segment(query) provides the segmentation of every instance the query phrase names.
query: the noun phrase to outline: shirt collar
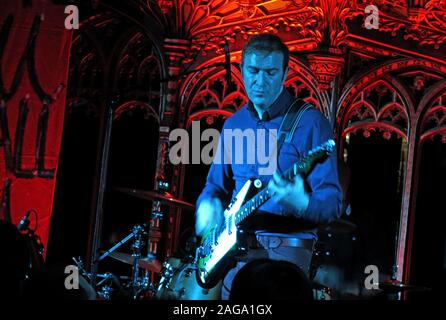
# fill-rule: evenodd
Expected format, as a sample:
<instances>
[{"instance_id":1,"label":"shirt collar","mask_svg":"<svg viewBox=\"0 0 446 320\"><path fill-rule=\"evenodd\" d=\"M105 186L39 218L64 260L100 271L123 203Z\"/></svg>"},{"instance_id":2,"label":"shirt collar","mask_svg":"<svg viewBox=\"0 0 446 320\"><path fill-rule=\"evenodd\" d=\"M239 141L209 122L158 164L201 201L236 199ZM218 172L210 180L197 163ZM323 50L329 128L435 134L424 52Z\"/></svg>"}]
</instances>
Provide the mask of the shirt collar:
<instances>
[{"instance_id":1,"label":"shirt collar","mask_svg":"<svg viewBox=\"0 0 446 320\"><path fill-rule=\"evenodd\" d=\"M290 93L284 87L281 93L275 101L263 114L263 120L269 120L274 118L280 115L285 112L285 111L291 104L294 99ZM258 114L254 107L253 103L249 99L247 106L248 110L253 114L256 119L260 119L259 118Z\"/></svg>"}]
</instances>

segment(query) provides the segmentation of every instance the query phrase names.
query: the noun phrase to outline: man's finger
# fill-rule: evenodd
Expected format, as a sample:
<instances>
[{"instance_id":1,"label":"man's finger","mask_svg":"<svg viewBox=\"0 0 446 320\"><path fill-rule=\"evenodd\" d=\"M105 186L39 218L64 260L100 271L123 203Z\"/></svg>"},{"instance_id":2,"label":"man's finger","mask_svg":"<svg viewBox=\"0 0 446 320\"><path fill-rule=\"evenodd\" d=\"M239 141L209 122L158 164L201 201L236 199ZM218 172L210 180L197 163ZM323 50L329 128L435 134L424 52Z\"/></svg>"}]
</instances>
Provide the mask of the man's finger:
<instances>
[{"instance_id":1,"label":"man's finger","mask_svg":"<svg viewBox=\"0 0 446 320\"><path fill-rule=\"evenodd\" d=\"M268 189L271 196L275 196L274 195L277 191L277 187L275 181L272 179L268 184Z\"/></svg>"},{"instance_id":2,"label":"man's finger","mask_svg":"<svg viewBox=\"0 0 446 320\"><path fill-rule=\"evenodd\" d=\"M300 190L300 189L304 189L304 182L303 178L299 175L298 175L294 177L293 181L294 187Z\"/></svg>"},{"instance_id":3,"label":"man's finger","mask_svg":"<svg viewBox=\"0 0 446 320\"><path fill-rule=\"evenodd\" d=\"M284 186L286 184L286 180L285 180L276 172L274 172L273 177L274 182L279 186Z\"/></svg>"}]
</instances>

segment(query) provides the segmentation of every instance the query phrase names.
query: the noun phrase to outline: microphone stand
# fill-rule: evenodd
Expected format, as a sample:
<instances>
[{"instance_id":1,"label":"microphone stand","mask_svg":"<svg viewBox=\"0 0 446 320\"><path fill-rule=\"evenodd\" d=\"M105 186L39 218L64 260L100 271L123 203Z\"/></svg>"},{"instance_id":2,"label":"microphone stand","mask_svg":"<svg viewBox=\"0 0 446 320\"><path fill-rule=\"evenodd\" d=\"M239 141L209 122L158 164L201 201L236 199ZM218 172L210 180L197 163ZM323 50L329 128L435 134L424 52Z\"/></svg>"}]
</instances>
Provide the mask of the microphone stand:
<instances>
[{"instance_id":1,"label":"microphone stand","mask_svg":"<svg viewBox=\"0 0 446 320\"><path fill-rule=\"evenodd\" d=\"M29 217L32 211L36 216L36 222L37 220L37 213L34 209L30 209L25 215L17 227L20 232L26 237L26 242L29 252L31 260L29 262L29 268L30 276L41 271L43 267L44 261L43 254L44 250L44 246L39 235L37 235L35 231L29 227L30 223ZM37 221L35 227L37 230Z\"/></svg>"}]
</instances>

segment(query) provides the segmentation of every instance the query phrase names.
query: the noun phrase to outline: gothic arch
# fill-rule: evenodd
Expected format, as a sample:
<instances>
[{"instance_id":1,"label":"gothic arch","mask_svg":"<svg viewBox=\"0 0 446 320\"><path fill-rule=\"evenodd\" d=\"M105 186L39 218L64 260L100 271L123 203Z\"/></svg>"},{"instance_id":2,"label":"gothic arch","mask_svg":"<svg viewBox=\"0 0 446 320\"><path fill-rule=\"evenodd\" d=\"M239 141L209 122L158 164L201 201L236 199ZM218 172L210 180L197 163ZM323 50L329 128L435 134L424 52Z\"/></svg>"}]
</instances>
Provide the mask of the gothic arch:
<instances>
[{"instance_id":1,"label":"gothic arch","mask_svg":"<svg viewBox=\"0 0 446 320\"><path fill-rule=\"evenodd\" d=\"M208 67L210 68L194 73L186 79L180 91L180 126L184 126L188 127L192 120L197 120L204 116L208 117L220 115L227 117L240 108L247 102L242 80L241 74L237 67L231 64L231 83L229 87L225 77L226 71L223 67L212 67L217 61L212 60L198 67L200 69Z\"/></svg>"},{"instance_id":2,"label":"gothic arch","mask_svg":"<svg viewBox=\"0 0 446 320\"><path fill-rule=\"evenodd\" d=\"M73 72L76 67L80 70L79 74L76 76L75 81L80 82L84 75L82 71L91 67L87 64L93 63L95 64L94 68L101 70L102 81L105 76L104 74L106 65L106 58L102 47L97 43L100 43L94 33L90 32L88 28L80 29L73 39L71 51L74 52L76 47L77 54L71 54L70 73L70 77L73 77ZM93 74L97 75L97 72Z\"/></svg>"},{"instance_id":3,"label":"gothic arch","mask_svg":"<svg viewBox=\"0 0 446 320\"><path fill-rule=\"evenodd\" d=\"M344 90L339 100L337 111L337 124L340 124L345 113L345 110L354 98L367 86L372 82L387 77L399 92L407 108L407 112L410 120L410 124L413 125L417 114L416 110L421 109L416 107L413 97L409 90L399 81L394 77L390 75L391 73L407 71L408 70L427 70L438 75L443 79L446 72L446 66L438 64L438 63L421 59L411 59L403 58L384 62L351 78L344 87Z\"/></svg>"},{"instance_id":4,"label":"gothic arch","mask_svg":"<svg viewBox=\"0 0 446 320\"><path fill-rule=\"evenodd\" d=\"M147 2L147 6L141 5L132 1L127 2L121 1L122 2L117 2L113 5L106 7L112 12L121 19L129 22L134 25L138 26L153 43L160 56L164 53L162 48L163 40L163 33L158 32L156 31L161 30L166 27L166 22L162 13L157 10L155 6L150 6L149 1ZM109 18L110 14L106 14L106 18ZM99 16L93 16L93 20Z\"/></svg>"},{"instance_id":5,"label":"gothic arch","mask_svg":"<svg viewBox=\"0 0 446 320\"><path fill-rule=\"evenodd\" d=\"M144 118L147 119L152 116L157 122L159 126L160 120L160 119L157 112L153 107L146 103L142 101L139 101L135 100L133 101L129 101L122 104L118 106L115 110L113 116L113 120L115 121L116 120L125 112L136 109L140 109L143 110L144 114Z\"/></svg>"},{"instance_id":6,"label":"gothic arch","mask_svg":"<svg viewBox=\"0 0 446 320\"><path fill-rule=\"evenodd\" d=\"M185 82L181 90L181 96L180 101L181 109L181 113L187 117L187 123L203 116L208 116L213 113L220 113L229 116L231 112L234 112L246 103L246 94L243 88L243 82L240 70L232 64L231 67L231 78L238 90L229 93L223 97L218 97L218 94L207 89L203 89L207 82L219 78L225 88L226 85L225 74L225 69L217 67L208 69L211 71L200 71L188 77ZM329 118L329 101L327 93L317 89L318 83L316 78L312 72L302 60L291 55L289 64L290 70L285 85L296 97L300 97L311 103ZM205 93L209 94L209 99L217 104L219 108L197 110L194 105L194 101ZM225 103L232 98L238 99L239 103L236 103L236 107L231 109L226 107ZM221 58L220 57L197 67L199 69L218 63ZM240 60L240 52L234 55L236 59ZM185 119L179 122L184 123Z\"/></svg>"},{"instance_id":7,"label":"gothic arch","mask_svg":"<svg viewBox=\"0 0 446 320\"><path fill-rule=\"evenodd\" d=\"M446 144L446 80L444 80L439 82L435 85L425 94L420 102L419 107L417 110L417 126L419 134L420 143L437 135L442 135L442 141Z\"/></svg>"},{"instance_id":8,"label":"gothic arch","mask_svg":"<svg viewBox=\"0 0 446 320\"><path fill-rule=\"evenodd\" d=\"M108 62L110 66L110 70L113 70L113 74L110 74L112 92L120 94L120 100L145 100L160 113L162 102L162 96L163 86L161 81L162 67L161 58L157 52L154 41L137 28L132 28L120 38L115 46ZM152 68L147 68L147 63L151 63Z\"/></svg>"},{"instance_id":9,"label":"gothic arch","mask_svg":"<svg viewBox=\"0 0 446 320\"><path fill-rule=\"evenodd\" d=\"M129 54L125 55L129 46L135 45L135 39L141 35L140 31L135 26L122 34L116 41L111 53L110 58L108 62L110 68L114 74L110 74L111 80L112 78L113 83L111 84L114 90L118 85L117 83L119 71L121 71L122 66L124 62L123 58L132 59L135 57L129 57ZM115 68L111 68L113 65ZM149 41L152 42L150 39L149 37Z\"/></svg>"},{"instance_id":10,"label":"gothic arch","mask_svg":"<svg viewBox=\"0 0 446 320\"><path fill-rule=\"evenodd\" d=\"M400 90L390 80L384 78L371 83L365 87L352 99L349 107L345 109L341 119L339 120L338 127L342 137L345 137L348 133L357 131L359 129L372 130L379 129L384 131L384 137L389 137L388 132L395 132L399 137L408 138L409 126L410 122L409 115L407 111L407 104L401 95ZM367 98L374 94L385 97L382 105L374 103ZM384 100L386 95L390 101Z\"/></svg>"},{"instance_id":11,"label":"gothic arch","mask_svg":"<svg viewBox=\"0 0 446 320\"><path fill-rule=\"evenodd\" d=\"M138 32L150 42L152 46L153 55L155 56L159 66L160 78L165 79L168 74L168 68L163 47L163 39L161 34L153 31L159 28L150 28L147 26L159 26L160 30L163 24L156 12L152 12L148 7L136 5L132 5L131 1L127 6L125 1L114 6L109 7L110 11L106 14L96 15L85 21L81 25L90 28L98 25L107 23L107 20L116 19L132 24L132 28L116 41L108 60L103 62L105 67L111 67L110 70L117 71L113 67L119 63L120 57L130 41ZM161 116L164 112L166 104L165 94L167 87L166 82L160 82L160 100L158 109ZM112 82L110 86L112 89L115 81L114 77L110 77ZM133 95L128 95L129 99L137 98ZM98 39L97 43L103 42Z\"/></svg>"},{"instance_id":12,"label":"gothic arch","mask_svg":"<svg viewBox=\"0 0 446 320\"><path fill-rule=\"evenodd\" d=\"M105 54L102 47L99 45L97 45L101 42L99 40L91 30L90 31L91 27L89 24L84 23L81 27L76 33L73 38L72 44L72 48L76 46L77 45L79 45L83 37L87 39L89 45L94 48L91 52L96 52L100 60L103 67L105 67L106 61Z\"/></svg>"},{"instance_id":13,"label":"gothic arch","mask_svg":"<svg viewBox=\"0 0 446 320\"><path fill-rule=\"evenodd\" d=\"M408 265L405 265L406 254L410 254L410 248L406 248L406 237L410 236L411 230L408 234L408 224L410 212L415 198L411 190L412 183L414 178L417 174L414 163L416 162L415 156L418 143L418 123L421 110L427 109L423 106L433 99L422 98L422 102L416 105L414 96L408 88L401 77L405 74L421 71L429 73L435 77L437 81L444 78L446 71L446 66L433 62L422 59L409 59L405 58L385 62L377 65L370 70L364 71L353 77L345 86L345 88L339 100L336 119L336 127L338 131L340 150L343 150L343 138L346 133L346 126L350 109L354 107L354 103L367 87L371 86L375 83L383 82L397 93L404 111L399 113L407 116L407 127L405 131L407 142L403 150L405 160L404 177L400 218L400 225L398 233L398 243L396 263L402 267L397 270L399 280L403 278L403 271L407 276L407 272Z\"/></svg>"}]
</instances>

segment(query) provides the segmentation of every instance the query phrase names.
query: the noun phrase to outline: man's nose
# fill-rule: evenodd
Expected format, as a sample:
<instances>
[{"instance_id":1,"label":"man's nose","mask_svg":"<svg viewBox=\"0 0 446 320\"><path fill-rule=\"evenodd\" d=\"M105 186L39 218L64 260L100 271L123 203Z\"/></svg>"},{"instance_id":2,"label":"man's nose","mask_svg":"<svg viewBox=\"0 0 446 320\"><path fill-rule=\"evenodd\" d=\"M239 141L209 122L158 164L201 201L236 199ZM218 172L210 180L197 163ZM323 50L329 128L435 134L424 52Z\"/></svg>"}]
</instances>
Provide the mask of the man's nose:
<instances>
[{"instance_id":1,"label":"man's nose","mask_svg":"<svg viewBox=\"0 0 446 320\"><path fill-rule=\"evenodd\" d=\"M262 85L265 84L266 80L266 73L262 71L261 71L257 73L256 78L256 82L258 85Z\"/></svg>"}]
</instances>

